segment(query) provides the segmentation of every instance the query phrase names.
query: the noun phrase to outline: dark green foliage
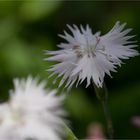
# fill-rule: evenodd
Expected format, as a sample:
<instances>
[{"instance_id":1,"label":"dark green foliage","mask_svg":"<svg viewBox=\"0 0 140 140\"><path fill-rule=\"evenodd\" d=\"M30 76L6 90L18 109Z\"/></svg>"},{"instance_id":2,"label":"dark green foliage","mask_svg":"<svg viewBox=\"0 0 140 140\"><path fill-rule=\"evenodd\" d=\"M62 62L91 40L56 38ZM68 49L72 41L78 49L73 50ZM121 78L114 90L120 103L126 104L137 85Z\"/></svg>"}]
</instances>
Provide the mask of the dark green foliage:
<instances>
[{"instance_id":1,"label":"dark green foliage","mask_svg":"<svg viewBox=\"0 0 140 140\"><path fill-rule=\"evenodd\" d=\"M45 70L53 63L46 62L42 59L46 57L43 50L54 50L59 49L55 46L62 41L57 35L59 33L63 33L63 30L66 29L66 24L71 24L84 25L89 24L92 28L94 32L101 30L103 34L109 31L116 21L127 22L127 27L133 28L132 34L136 34L136 40L140 41L140 15L139 17L140 2L102 1L88 1L90 2L82 1L44 1L24 0L20 1L0 1L0 102L8 99L8 91L13 87L12 82L13 78L18 77L27 77L28 75L39 76L43 79L47 80L49 73ZM132 125L130 121L131 117L136 115L140 115L140 65L140 59L139 56L125 61L125 65L118 69L118 73L113 73L113 78L106 77L105 81L109 92L109 107L110 107L115 129L115 138L129 138L133 139L136 138L140 139L139 130ZM69 113L70 119L72 121L71 125L75 134L76 134L78 138L85 138L88 125L93 122L100 122L105 126L104 114L98 101L96 98L93 87L88 87L86 90L84 84L75 89L72 89L71 93L67 94L66 107ZM53 88L57 88L58 83L55 85L52 84L53 77L48 81L48 85ZM140 46L136 49L140 50Z\"/></svg>"}]
</instances>

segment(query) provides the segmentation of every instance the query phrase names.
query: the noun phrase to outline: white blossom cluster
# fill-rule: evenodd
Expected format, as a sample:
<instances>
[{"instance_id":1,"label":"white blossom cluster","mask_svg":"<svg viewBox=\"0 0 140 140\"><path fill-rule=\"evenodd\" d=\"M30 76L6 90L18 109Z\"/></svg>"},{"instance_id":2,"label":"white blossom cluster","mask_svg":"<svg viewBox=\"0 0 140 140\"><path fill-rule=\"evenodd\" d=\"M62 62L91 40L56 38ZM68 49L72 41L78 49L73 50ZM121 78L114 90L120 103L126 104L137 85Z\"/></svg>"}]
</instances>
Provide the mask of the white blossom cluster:
<instances>
[{"instance_id":1,"label":"white blossom cluster","mask_svg":"<svg viewBox=\"0 0 140 140\"><path fill-rule=\"evenodd\" d=\"M15 79L14 82L14 90L10 90L10 97L9 102L1 104L0 107L0 140L61 140L61 136L63 133L64 123L63 118L66 114L64 110L61 108L64 97L62 96L56 96L56 90L54 90L50 91L45 89L45 82L41 82L39 83L37 78L33 79L32 77L28 77L27 80L23 79L19 80L20 79Z\"/></svg>"}]
</instances>

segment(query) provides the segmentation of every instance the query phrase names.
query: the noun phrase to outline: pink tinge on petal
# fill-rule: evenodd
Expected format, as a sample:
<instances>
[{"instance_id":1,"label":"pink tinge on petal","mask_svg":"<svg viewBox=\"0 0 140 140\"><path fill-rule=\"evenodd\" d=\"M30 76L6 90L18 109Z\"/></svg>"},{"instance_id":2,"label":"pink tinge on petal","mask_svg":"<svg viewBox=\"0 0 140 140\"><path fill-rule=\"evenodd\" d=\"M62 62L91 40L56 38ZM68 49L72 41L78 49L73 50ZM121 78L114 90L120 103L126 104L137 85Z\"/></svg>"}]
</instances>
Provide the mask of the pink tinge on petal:
<instances>
[{"instance_id":1,"label":"pink tinge on petal","mask_svg":"<svg viewBox=\"0 0 140 140\"><path fill-rule=\"evenodd\" d=\"M131 123L135 126L139 128L140 128L140 116L135 116L131 118Z\"/></svg>"},{"instance_id":2,"label":"pink tinge on petal","mask_svg":"<svg viewBox=\"0 0 140 140\"><path fill-rule=\"evenodd\" d=\"M98 123L94 123L90 125L88 129L88 130L87 134L88 132L87 140L105 140L106 139L103 133L102 126L102 125Z\"/></svg>"}]
</instances>

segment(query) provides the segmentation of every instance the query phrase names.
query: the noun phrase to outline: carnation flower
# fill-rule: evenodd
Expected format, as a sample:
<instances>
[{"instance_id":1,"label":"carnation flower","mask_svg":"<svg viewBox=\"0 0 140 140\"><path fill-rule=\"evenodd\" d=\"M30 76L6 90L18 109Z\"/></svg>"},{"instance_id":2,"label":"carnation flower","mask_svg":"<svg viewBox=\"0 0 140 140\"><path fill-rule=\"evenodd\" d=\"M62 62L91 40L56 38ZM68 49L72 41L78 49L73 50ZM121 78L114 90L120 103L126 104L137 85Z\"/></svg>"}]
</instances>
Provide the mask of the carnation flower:
<instances>
[{"instance_id":1,"label":"carnation flower","mask_svg":"<svg viewBox=\"0 0 140 140\"><path fill-rule=\"evenodd\" d=\"M54 65L48 70L52 72L53 73L49 76L53 76L54 74L58 74L57 78L58 77L63 76L61 81L60 82L59 86L61 86L66 80L67 82L65 86L67 88L71 88L74 83L77 83L77 85L81 83L85 80L87 81L87 86L88 86L93 82L95 83L97 87L102 87L104 80L105 73L106 74L110 76L111 76L110 72L116 72L116 70L117 66L121 66L122 62L122 59L128 59L129 57L133 57L139 54L136 50L132 49L137 46L134 41L130 40L130 39L134 37L133 35L126 35L133 29L124 29L126 23L122 24L119 23L121 22L116 22L116 23L112 29L106 34L101 36L99 31L98 33L93 34L90 27L87 25L85 29L81 25L79 29L76 25L71 26L67 25L70 30L72 33L72 35L68 34L65 30L63 35L58 35L67 41L66 43L62 43L57 46L62 49L55 51L46 51L46 54L51 56L45 60L49 61L54 61L58 62L58 63Z\"/></svg>"},{"instance_id":2,"label":"carnation flower","mask_svg":"<svg viewBox=\"0 0 140 140\"><path fill-rule=\"evenodd\" d=\"M21 79L23 80L15 79L14 84L14 90L12 90L10 95L10 99L8 103L4 103L0 105L0 139L3 140L24 140L28 139L39 140L60 140L61 136L59 135L63 134L64 124L63 118L65 115L65 111L61 108L62 102L64 98L63 96L56 96L56 90L45 90L45 83L43 82L38 83L38 79L33 79L30 77L28 77L27 80Z\"/></svg>"}]
</instances>

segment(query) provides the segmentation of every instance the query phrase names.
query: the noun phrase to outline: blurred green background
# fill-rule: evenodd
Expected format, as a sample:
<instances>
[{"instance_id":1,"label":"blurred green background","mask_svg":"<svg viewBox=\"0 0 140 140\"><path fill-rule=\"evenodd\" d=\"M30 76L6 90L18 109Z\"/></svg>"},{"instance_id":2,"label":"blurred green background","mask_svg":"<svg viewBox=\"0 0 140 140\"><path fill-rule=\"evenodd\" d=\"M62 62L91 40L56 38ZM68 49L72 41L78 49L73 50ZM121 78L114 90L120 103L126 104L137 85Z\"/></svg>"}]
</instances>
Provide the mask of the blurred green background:
<instances>
[{"instance_id":1,"label":"blurred green background","mask_svg":"<svg viewBox=\"0 0 140 140\"><path fill-rule=\"evenodd\" d=\"M49 67L50 63L44 61L45 55L44 50L54 50L59 49L55 46L63 40L56 35L59 33L63 33L63 29L67 29L65 24L71 24L84 25L89 24L94 33L99 30L104 34L109 31L116 21L127 22L127 27L133 28L132 34L136 34L136 40L140 41L140 2L102 1L61 1L29 0L5 1L0 0L0 102L7 100L9 89L13 88L13 78L18 77L27 77L28 75L39 76L43 79L47 80L49 73L45 70ZM109 106L111 111L115 132L115 138L126 138L133 139L135 138L140 139L140 130L132 125L130 121L131 117L136 115L140 115L140 57L136 57L123 62L127 63L120 68L118 68L118 73L112 73L113 77L112 79L107 76L105 79L109 92ZM85 82L81 86L72 89L71 93L68 93L65 105L69 113L69 118L71 121L71 128L78 138L85 138L87 134L87 127L93 122L100 122L104 128L104 133L106 133L104 114L103 113L100 104L96 98L93 87L91 86L85 89ZM54 86L52 83L53 78L48 81L48 85L53 88L57 88L58 82ZM139 46L136 50L140 50Z\"/></svg>"}]
</instances>

